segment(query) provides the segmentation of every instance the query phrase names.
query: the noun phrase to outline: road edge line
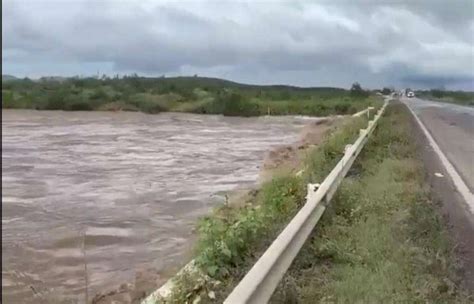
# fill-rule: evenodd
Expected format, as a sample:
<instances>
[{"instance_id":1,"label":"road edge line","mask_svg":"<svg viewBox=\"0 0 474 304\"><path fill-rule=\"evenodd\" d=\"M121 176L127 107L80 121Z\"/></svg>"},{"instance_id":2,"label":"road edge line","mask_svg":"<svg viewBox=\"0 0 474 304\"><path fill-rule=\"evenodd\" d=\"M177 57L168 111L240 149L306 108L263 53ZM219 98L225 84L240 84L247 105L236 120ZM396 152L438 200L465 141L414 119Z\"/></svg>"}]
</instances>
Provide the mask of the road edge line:
<instances>
[{"instance_id":1,"label":"road edge line","mask_svg":"<svg viewBox=\"0 0 474 304\"><path fill-rule=\"evenodd\" d=\"M407 101L402 101L407 107L417 122L434 151L440 159L445 169L449 174L454 185L457 191L460 193L469 209L470 213L474 215L474 194L470 190L454 167L443 152L431 134L423 123L420 119L412 109L406 102Z\"/></svg>"}]
</instances>

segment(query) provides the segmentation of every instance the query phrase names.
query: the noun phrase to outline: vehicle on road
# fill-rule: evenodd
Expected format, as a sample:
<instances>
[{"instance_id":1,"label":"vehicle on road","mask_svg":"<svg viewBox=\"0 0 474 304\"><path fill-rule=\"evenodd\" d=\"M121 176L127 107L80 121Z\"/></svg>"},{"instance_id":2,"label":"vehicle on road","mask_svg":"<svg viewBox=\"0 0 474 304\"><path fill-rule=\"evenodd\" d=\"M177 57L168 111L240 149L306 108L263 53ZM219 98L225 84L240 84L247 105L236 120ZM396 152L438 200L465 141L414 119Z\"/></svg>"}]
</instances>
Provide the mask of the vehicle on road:
<instances>
[{"instance_id":1,"label":"vehicle on road","mask_svg":"<svg viewBox=\"0 0 474 304\"><path fill-rule=\"evenodd\" d=\"M415 95L413 91L408 91L406 94L407 97L410 98L415 97Z\"/></svg>"}]
</instances>

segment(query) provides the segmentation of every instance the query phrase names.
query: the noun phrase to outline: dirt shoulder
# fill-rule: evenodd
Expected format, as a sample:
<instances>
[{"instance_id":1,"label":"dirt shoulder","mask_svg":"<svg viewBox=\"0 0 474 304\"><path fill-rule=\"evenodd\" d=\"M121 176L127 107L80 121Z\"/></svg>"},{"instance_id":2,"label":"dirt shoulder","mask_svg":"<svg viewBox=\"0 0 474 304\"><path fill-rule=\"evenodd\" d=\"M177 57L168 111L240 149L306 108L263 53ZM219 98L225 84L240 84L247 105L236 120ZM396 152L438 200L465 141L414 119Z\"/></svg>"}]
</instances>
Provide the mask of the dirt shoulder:
<instances>
[{"instance_id":1,"label":"dirt shoulder","mask_svg":"<svg viewBox=\"0 0 474 304\"><path fill-rule=\"evenodd\" d=\"M332 128L343 121L343 118L339 117L329 117L319 120L310 122L303 128L300 134L300 139L296 142L292 144L279 147L268 152L263 162L262 170L260 171L259 182L262 183L269 180L273 177L280 174L294 173L295 175L301 168L302 164L307 156L307 152L322 142L327 132Z\"/></svg>"}]
</instances>

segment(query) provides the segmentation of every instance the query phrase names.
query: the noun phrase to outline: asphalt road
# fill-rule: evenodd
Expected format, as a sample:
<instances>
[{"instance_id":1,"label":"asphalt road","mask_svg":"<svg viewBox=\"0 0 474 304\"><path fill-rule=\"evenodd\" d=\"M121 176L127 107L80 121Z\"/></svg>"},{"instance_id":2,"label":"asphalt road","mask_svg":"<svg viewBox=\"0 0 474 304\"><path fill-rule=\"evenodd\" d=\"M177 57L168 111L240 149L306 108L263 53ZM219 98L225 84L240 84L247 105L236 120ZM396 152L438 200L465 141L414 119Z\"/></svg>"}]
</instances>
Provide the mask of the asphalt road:
<instances>
[{"instance_id":1,"label":"asphalt road","mask_svg":"<svg viewBox=\"0 0 474 304\"><path fill-rule=\"evenodd\" d=\"M474 183L474 107L467 107L412 98L403 98L402 101L406 103L423 123L423 128L413 120L413 135L416 140L425 166L426 180L430 186L433 201L439 203L441 213L454 245L453 249L458 265L458 273L461 278L461 285L474 294L474 215L473 208L474 202L472 194Z\"/></svg>"},{"instance_id":2,"label":"asphalt road","mask_svg":"<svg viewBox=\"0 0 474 304\"><path fill-rule=\"evenodd\" d=\"M403 100L414 111L424 124L443 152L459 174L471 192L474 192L474 107L461 106L457 105L424 100L417 98L404 98Z\"/></svg>"}]
</instances>

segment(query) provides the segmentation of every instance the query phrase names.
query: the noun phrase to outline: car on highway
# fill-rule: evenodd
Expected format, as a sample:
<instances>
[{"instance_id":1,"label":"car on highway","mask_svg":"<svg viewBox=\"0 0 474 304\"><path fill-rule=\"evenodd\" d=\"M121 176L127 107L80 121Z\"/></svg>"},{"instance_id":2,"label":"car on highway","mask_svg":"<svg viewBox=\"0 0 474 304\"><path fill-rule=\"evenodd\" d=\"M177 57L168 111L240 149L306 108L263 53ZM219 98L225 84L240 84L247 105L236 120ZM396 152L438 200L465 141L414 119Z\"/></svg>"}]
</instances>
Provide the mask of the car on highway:
<instances>
[{"instance_id":1,"label":"car on highway","mask_svg":"<svg viewBox=\"0 0 474 304\"><path fill-rule=\"evenodd\" d=\"M406 96L409 98L415 97L415 95L413 91L408 91L410 92L407 92Z\"/></svg>"}]
</instances>

